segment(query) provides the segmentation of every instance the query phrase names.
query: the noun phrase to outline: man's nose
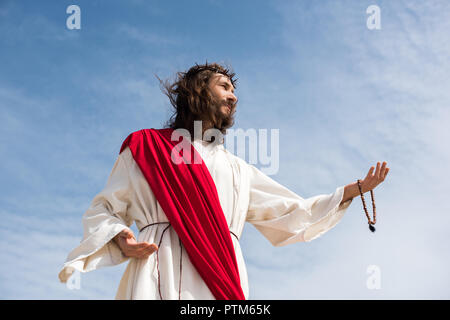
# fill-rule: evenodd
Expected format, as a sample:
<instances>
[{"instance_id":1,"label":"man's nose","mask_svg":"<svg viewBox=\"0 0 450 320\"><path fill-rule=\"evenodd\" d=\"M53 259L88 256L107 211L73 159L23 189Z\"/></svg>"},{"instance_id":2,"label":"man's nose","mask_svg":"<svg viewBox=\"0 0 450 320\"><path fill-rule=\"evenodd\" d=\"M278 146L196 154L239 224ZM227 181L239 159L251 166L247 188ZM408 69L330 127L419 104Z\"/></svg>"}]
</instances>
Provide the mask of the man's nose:
<instances>
[{"instance_id":1,"label":"man's nose","mask_svg":"<svg viewBox=\"0 0 450 320\"><path fill-rule=\"evenodd\" d=\"M232 103L235 104L236 104L238 100L236 96L232 93L227 97L227 101Z\"/></svg>"}]
</instances>

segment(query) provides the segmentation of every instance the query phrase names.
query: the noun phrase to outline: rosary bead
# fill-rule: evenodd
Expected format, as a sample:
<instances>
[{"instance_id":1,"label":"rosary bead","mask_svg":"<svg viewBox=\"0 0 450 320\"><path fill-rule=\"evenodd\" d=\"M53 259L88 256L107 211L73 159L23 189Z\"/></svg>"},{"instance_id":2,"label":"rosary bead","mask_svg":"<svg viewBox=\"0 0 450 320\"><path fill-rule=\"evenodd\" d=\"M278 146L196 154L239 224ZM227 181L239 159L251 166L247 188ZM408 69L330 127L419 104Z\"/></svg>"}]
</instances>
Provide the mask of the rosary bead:
<instances>
[{"instance_id":1,"label":"rosary bead","mask_svg":"<svg viewBox=\"0 0 450 320\"><path fill-rule=\"evenodd\" d=\"M373 221L371 221L366 205L364 197L361 186L361 183L359 179L357 179L357 182L360 193L361 198L366 216L368 220L369 225L369 229L373 232L375 232L375 227L372 225L376 223L376 210L373 192L373 190L370 190L371 197L372 201L373 213Z\"/></svg>"}]
</instances>

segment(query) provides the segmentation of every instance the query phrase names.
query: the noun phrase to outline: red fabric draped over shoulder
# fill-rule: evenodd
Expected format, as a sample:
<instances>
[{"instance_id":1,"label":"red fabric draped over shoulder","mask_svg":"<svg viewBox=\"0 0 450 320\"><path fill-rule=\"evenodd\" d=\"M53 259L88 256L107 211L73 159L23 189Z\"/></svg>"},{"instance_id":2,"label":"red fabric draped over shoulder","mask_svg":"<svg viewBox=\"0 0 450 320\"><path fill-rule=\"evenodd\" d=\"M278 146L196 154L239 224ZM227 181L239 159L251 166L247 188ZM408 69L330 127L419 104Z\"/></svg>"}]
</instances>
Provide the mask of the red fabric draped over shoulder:
<instances>
[{"instance_id":1,"label":"red fabric draped over shoulder","mask_svg":"<svg viewBox=\"0 0 450 320\"><path fill-rule=\"evenodd\" d=\"M186 156L178 149L173 149L180 141L172 141L173 129L144 129L131 133L123 142L120 153L128 146L135 160L142 172L161 207L183 244L193 265L201 276L214 296L218 300L241 300L245 299L240 283L239 271L232 241L227 222L221 206L215 184L206 166L193 145L189 143L190 155L202 161L179 161L179 165L172 161L172 152L186 160Z\"/></svg>"}]
</instances>

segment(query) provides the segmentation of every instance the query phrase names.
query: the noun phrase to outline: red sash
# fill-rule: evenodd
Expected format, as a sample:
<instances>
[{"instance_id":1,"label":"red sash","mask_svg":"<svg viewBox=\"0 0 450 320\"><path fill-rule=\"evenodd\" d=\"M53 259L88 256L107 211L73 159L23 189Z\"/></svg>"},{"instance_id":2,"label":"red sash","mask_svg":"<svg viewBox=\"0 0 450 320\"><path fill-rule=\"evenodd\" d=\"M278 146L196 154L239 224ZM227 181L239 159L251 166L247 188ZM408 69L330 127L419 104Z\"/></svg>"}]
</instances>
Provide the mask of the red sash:
<instances>
[{"instance_id":1,"label":"red sash","mask_svg":"<svg viewBox=\"0 0 450 320\"><path fill-rule=\"evenodd\" d=\"M245 299L240 283L239 271L232 241L227 222L222 209L214 181L202 159L200 163L192 161L188 165L183 161L176 165L171 158L172 149L180 142L171 140L173 129L144 129L131 133L123 142L120 153L128 146L135 160L142 172L160 205L183 244L189 256L190 260L217 300L241 300ZM191 154L201 159L194 147L190 143ZM179 157L187 157L178 151Z\"/></svg>"}]
</instances>

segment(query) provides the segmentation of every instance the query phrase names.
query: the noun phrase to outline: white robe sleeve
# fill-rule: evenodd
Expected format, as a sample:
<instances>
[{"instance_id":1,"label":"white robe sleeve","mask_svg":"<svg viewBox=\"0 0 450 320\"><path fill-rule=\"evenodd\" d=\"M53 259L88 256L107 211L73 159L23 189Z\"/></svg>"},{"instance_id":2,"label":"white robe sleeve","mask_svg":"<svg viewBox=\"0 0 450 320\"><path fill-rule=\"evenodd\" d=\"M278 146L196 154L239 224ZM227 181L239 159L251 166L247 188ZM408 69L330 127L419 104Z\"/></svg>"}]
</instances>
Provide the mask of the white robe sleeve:
<instances>
[{"instance_id":1,"label":"white robe sleeve","mask_svg":"<svg viewBox=\"0 0 450 320\"><path fill-rule=\"evenodd\" d=\"M308 242L317 238L335 226L342 218L346 210L352 201L351 199L340 205L344 191L344 186L338 187L334 193L318 195L305 199L281 185L252 165L249 165L250 175L250 197L248 211L246 221L252 224L259 231L275 246L282 246L298 242Z\"/></svg>"},{"instance_id":2,"label":"white robe sleeve","mask_svg":"<svg viewBox=\"0 0 450 320\"><path fill-rule=\"evenodd\" d=\"M119 264L129 259L121 251L119 246L111 239L123 230L130 227L133 221L128 214L128 209L132 202L132 186L129 177L127 164L122 151L115 163L105 186L103 190L94 197L90 206L84 214L82 218L84 233L80 245L70 252L62 269L59 274L59 278L61 282L65 283L75 270L82 272L88 272L106 266L110 266Z\"/></svg>"}]
</instances>

